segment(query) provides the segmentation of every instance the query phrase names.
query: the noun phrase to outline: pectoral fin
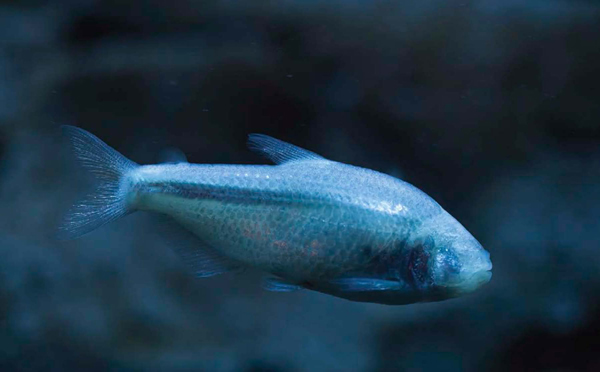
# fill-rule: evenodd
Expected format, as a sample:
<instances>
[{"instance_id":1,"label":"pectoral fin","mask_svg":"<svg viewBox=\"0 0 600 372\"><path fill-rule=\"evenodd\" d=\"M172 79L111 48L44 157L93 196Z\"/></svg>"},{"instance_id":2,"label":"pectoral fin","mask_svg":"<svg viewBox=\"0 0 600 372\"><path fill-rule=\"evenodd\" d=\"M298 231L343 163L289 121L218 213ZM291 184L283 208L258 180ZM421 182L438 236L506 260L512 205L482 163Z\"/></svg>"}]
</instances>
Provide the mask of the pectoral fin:
<instances>
[{"instance_id":1,"label":"pectoral fin","mask_svg":"<svg viewBox=\"0 0 600 372\"><path fill-rule=\"evenodd\" d=\"M369 278L341 278L332 280L328 283L337 287L338 290L348 292L358 292L381 291L390 291L402 289L402 284L397 281L379 279Z\"/></svg>"},{"instance_id":2,"label":"pectoral fin","mask_svg":"<svg viewBox=\"0 0 600 372\"><path fill-rule=\"evenodd\" d=\"M272 277L268 277L263 282L263 288L266 290L276 292L291 292L301 290L304 288L300 285L284 279Z\"/></svg>"}]
</instances>

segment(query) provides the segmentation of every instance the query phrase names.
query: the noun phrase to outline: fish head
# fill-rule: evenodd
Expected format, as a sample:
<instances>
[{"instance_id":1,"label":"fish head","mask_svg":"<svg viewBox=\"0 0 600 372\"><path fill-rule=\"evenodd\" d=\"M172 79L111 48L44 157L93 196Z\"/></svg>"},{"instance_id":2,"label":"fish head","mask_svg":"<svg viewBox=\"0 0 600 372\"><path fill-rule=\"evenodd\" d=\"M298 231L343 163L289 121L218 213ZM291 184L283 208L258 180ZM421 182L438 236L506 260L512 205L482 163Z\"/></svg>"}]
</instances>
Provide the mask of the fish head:
<instances>
[{"instance_id":1,"label":"fish head","mask_svg":"<svg viewBox=\"0 0 600 372\"><path fill-rule=\"evenodd\" d=\"M449 215L437 218L431 223L426 224L409 247L406 263L405 276L415 289L421 292L425 301L435 301L455 297L472 292L490 281L492 265L489 254L473 236L457 221Z\"/></svg>"}]
</instances>

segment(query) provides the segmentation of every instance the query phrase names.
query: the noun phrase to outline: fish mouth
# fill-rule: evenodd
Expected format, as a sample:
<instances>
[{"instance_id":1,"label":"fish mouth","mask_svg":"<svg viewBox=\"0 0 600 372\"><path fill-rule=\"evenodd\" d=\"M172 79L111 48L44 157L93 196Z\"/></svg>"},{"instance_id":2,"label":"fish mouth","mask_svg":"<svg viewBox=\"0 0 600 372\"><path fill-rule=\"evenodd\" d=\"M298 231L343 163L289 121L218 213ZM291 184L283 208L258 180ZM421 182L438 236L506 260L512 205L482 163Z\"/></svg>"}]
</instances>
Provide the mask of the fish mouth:
<instances>
[{"instance_id":1,"label":"fish mouth","mask_svg":"<svg viewBox=\"0 0 600 372\"><path fill-rule=\"evenodd\" d=\"M448 290L457 294L464 294L468 293L473 292L490 281L492 276L491 268L487 269L483 269L476 271L472 273L467 276L463 276L460 280L453 283L449 283L443 286Z\"/></svg>"},{"instance_id":2,"label":"fish mouth","mask_svg":"<svg viewBox=\"0 0 600 372\"><path fill-rule=\"evenodd\" d=\"M461 287L463 293L471 292L477 289L491 280L492 275L491 271L493 267L491 260L489 260L489 253L485 252L484 259L480 261L477 266L476 264L477 269L468 274L466 273L463 274L461 280L457 284L458 287Z\"/></svg>"},{"instance_id":3,"label":"fish mouth","mask_svg":"<svg viewBox=\"0 0 600 372\"><path fill-rule=\"evenodd\" d=\"M465 280L464 282L469 282L473 285L477 287L487 283L491 280L492 274L491 269L487 269L489 270L481 270L474 273Z\"/></svg>"},{"instance_id":4,"label":"fish mouth","mask_svg":"<svg viewBox=\"0 0 600 372\"><path fill-rule=\"evenodd\" d=\"M438 266L434 269L434 273L439 273L439 277L434 280L440 290L449 292L450 295L458 295L472 292L490 281L492 276L492 264L488 253L484 251L474 255L466 255L457 260L455 256L450 255L439 261Z\"/></svg>"}]
</instances>

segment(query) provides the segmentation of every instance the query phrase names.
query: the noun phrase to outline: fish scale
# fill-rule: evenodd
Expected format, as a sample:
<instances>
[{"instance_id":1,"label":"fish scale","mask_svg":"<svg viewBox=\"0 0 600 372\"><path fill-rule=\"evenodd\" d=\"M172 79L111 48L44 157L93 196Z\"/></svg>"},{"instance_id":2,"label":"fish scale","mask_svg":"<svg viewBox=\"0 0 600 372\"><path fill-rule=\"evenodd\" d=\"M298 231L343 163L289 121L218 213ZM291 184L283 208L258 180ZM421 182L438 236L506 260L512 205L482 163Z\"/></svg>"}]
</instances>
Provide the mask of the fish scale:
<instances>
[{"instance_id":1,"label":"fish scale","mask_svg":"<svg viewBox=\"0 0 600 372\"><path fill-rule=\"evenodd\" d=\"M339 189L318 190L314 188L305 191L299 186L310 180L315 180L313 186L321 184L317 167L263 166L258 173L249 173L247 168L224 166L222 171L219 166L188 165L163 166L160 172L142 167L130 177L135 178L137 207L171 215L210 245L231 257L268 271L281 271L298 280L308 280L335 275L356 268L370 258L359 255L355 251L364 246L377 247L383 251L388 245L391 236L380 233L385 231L394 232L395 239L405 239L410 229L403 231L397 228L398 220L380 217L381 212L356 203L340 203L344 196ZM187 180L179 184L175 181L180 173L185 173ZM281 179L288 179L287 187L283 188L276 183ZM351 178L355 169L349 169L344 175ZM189 179L199 179L196 184L190 183ZM169 186L159 187L162 181ZM198 192L189 194L189 188ZM373 255L378 253L377 248L372 251ZM409 227L408 223L400 225Z\"/></svg>"}]
</instances>

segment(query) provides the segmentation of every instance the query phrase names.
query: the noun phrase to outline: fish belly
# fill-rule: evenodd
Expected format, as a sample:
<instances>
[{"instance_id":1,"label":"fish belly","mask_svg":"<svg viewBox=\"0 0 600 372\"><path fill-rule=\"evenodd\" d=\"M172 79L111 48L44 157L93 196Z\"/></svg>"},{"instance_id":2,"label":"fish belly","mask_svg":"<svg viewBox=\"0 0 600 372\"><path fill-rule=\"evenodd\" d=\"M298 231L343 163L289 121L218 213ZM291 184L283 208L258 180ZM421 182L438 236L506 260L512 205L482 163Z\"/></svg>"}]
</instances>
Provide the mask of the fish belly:
<instances>
[{"instance_id":1,"label":"fish belly","mask_svg":"<svg viewBox=\"0 0 600 372\"><path fill-rule=\"evenodd\" d=\"M370 228L373 218L362 211L333 205L322 205L294 203L279 203L257 202L244 203L205 199L187 199L171 195L153 195L155 208L170 215L201 239L222 253L241 262L290 279L301 280L318 280L329 277L335 277L347 272L358 270L370 260L377 252L385 249L392 238L390 234L381 233Z\"/></svg>"}]
</instances>

